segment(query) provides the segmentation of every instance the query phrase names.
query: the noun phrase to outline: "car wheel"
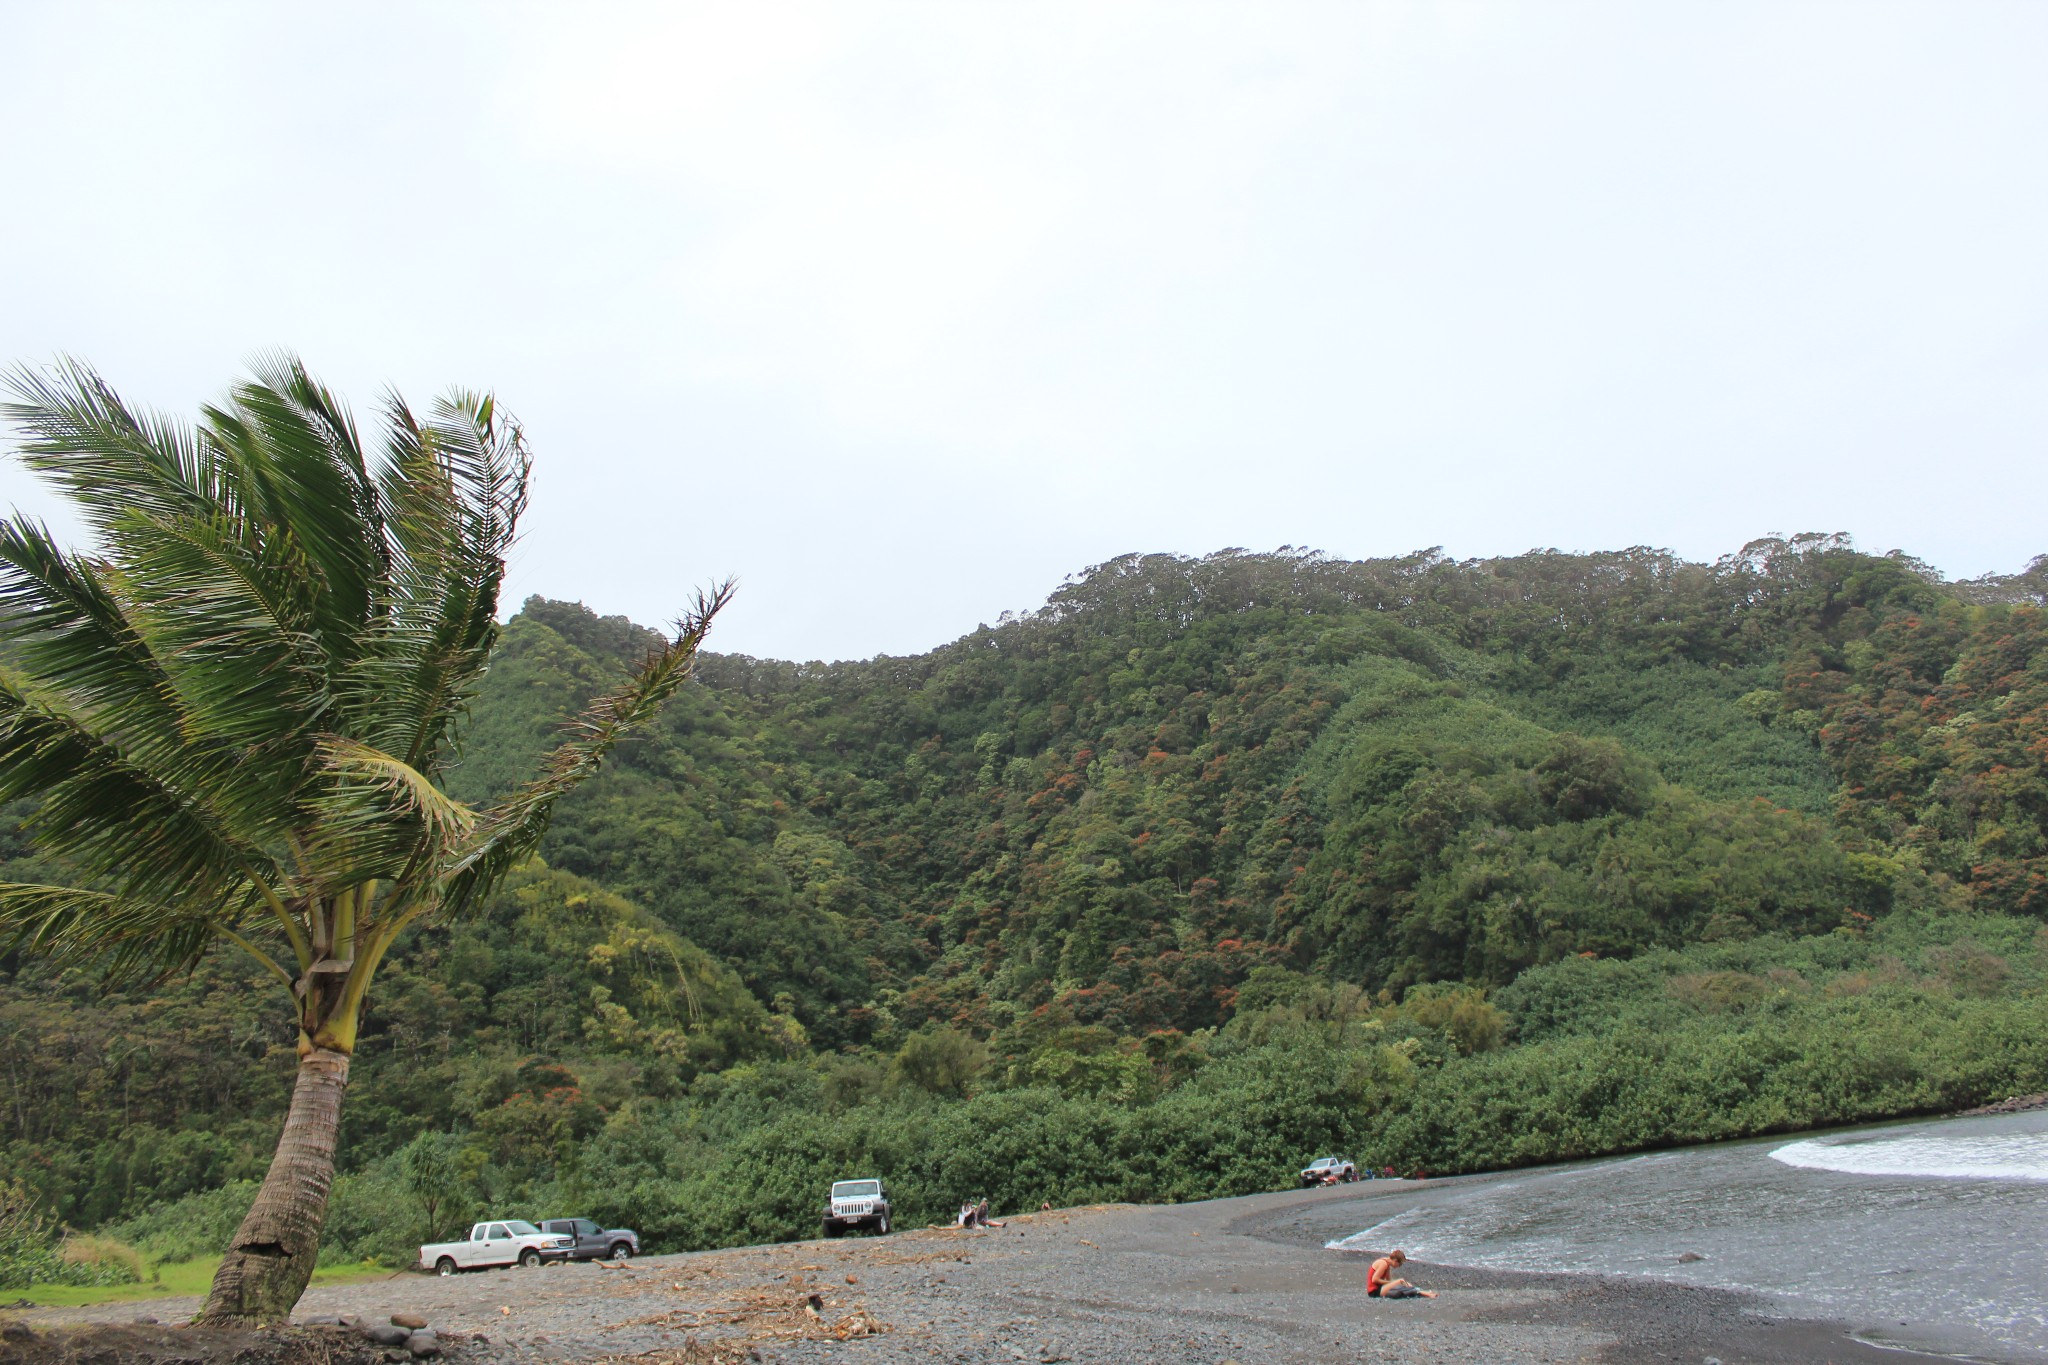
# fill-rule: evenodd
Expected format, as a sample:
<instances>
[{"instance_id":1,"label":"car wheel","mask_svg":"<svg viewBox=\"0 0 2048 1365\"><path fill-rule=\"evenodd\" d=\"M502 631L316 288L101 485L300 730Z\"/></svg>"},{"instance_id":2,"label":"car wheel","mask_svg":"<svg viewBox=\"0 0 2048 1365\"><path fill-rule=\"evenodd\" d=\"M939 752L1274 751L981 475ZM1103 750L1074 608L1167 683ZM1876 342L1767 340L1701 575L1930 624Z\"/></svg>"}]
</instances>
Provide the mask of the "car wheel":
<instances>
[{"instance_id":1,"label":"car wheel","mask_svg":"<svg viewBox=\"0 0 2048 1365\"><path fill-rule=\"evenodd\" d=\"M533 1268L539 1264L540 1258L538 1251L532 1248L526 1248L520 1255L518 1259L519 1266L523 1268Z\"/></svg>"},{"instance_id":2,"label":"car wheel","mask_svg":"<svg viewBox=\"0 0 2048 1365\"><path fill-rule=\"evenodd\" d=\"M888 1215L884 1214L880 1219L878 1223L878 1232L883 1235L887 1235L891 1229L890 1220Z\"/></svg>"},{"instance_id":3,"label":"car wheel","mask_svg":"<svg viewBox=\"0 0 2048 1365\"><path fill-rule=\"evenodd\" d=\"M821 1237L829 1239L836 1237L837 1231L834 1225L829 1222L823 1222L821 1225Z\"/></svg>"},{"instance_id":4,"label":"car wheel","mask_svg":"<svg viewBox=\"0 0 2048 1365\"><path fill-rule=\"evenodd\" d=\"M456 1263L449 1257L444 1256L438 1259L435 1269L437 1274L443 1276L453 1275L457 1269Z\"/></svg>"},{"instance_id":5,"label":"car wheel","mask_svg":"<svg viewBox=\"0 0 2048 1365\"><path fill-rule=\"evenodd\" d=\"M612 1244L609 1251L610 1258L614 1261L623 1261L629 1259L632 1253L631 1247L628 1243L621 1241Z\"/></svg>"}]
</instances>

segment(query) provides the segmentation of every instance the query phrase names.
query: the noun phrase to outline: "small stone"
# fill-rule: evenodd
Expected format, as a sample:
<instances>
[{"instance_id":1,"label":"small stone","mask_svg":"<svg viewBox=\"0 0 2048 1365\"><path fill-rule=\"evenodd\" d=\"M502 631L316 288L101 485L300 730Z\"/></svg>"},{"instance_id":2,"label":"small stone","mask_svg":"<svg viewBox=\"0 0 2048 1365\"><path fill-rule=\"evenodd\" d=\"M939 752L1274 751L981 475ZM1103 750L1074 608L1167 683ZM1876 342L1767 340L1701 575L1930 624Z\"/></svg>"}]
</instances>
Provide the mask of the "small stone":
<instances>
[{"instance_id":1,"label":"small stone","mask_svg":"<svg viewBox=\"0 0 2048 1365\"><path fill-rule=\"evenodd\" d=\"M1704 1359L1703 1365L1723 1365L1719 1358L1709 1356Z\"/></svg>"},{"instance_id":2,"label":"small stone","mask_svg":"<svg viewBox=\"0 0 2048 1365\"><path fill-rule=\"evenodd\" d=\"M1707 1258L1698 1253L1689 1251L1677 1257L1677 1262L1681 1264L1689 1264L1702 1261Z\"/></svg>"},{"instance_id":3,"label":"small stone","mask_svg":"<svg viewBox=\"0 0 2048 1365\"><path fill-rule=\"evenodd\" d=\"M160 1325L159 1319L153 1316L141 1315L131 1319L132 1323L136 1325Z\"/></svg>"},{"instance_id":4,"label":"small stone","mask_svg":"<svg viewBox=\"0 0 2048 1365\"><path fill-rule=\"evenodd\" d=\"M406 1345L412 1356L416 1358L425 1358L441 1355L442 1348L437 1335L431 1330L417 1330L411 1333Z\"/></svg>"},{"instance_id":5,"label":"small stone","mask_svg":"<svg viewBox=\"0 0 2048 1365\"><path fill-rule=\"evenodd\" d=\"M412 1334L411 1330L393 1325L372 1325L363 1329L368 1339L379 1346L394 1347L405 1346Z\"/></svg>"},{"instance_id":6,"label":"small stone","mask_svg":"<svg viewBox=\"0 0 2048 1365\"><path fill-rule=\"evenodd\" d=\"M423 1315L409 1311L392 1314L389 1320L392 1325L413 1330L425 1329L429 1326L428 1321Z\"/></svg>"},{"instance_id":7,"label":"small stone","mask_svg":"<svg viewBox=\"0 0 2048 1365\"><path fill-rule=\"evenodd\" d=\"M845 1276L845 1282L849 1285L854 1285L858 1283L858 1276L853 1274L849 1274Z\"/></svg>"}]
</instances>

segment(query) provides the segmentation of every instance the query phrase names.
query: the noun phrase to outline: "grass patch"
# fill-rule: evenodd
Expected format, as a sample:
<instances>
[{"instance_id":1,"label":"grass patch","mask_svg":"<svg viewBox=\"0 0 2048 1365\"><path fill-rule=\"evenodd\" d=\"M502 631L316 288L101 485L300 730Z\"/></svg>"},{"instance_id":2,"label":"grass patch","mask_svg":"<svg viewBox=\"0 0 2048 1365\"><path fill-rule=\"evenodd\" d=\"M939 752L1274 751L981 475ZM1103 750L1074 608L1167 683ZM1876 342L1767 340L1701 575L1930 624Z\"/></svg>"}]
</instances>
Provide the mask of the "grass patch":
<instances>
[{"instance_id":1,"label":"grass patch","mask_svg":"<svg viewBox=\"0 0 2048 1365\"><path fill-rule=\"evenodd\" d=\"M179 1297L205 1297L222 1258L213 1256L158 1265L142 1283L95 1287L38 1285L24 1289L0 1291L0 1299L12 1304L24 1299L38 1307L69 1307ZM315 1269L313 1285L343 1284L385 1278L395 1272L389 1267L360 1263Z\"/></svg>"}]
</instances>

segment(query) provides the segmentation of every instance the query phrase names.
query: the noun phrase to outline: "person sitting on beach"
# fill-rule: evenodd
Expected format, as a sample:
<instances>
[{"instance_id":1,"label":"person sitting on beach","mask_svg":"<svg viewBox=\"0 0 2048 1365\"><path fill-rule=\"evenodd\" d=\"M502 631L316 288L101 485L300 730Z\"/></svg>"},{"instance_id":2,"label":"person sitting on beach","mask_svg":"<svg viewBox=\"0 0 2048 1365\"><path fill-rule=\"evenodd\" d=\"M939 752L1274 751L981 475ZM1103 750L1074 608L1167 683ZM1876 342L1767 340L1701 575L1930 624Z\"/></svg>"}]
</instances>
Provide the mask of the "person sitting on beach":
<instances>
[{"instance_id":1,"label":"person sitting on beach","mask_svg":"<svg viewBox=\"0 0 2048 1365\"><path fill-rule=\"evenodd\" d=\"M988 1205L987 1200L983 1198L974 1208L974 1215L975 1225L984 1228L1000 1228L1007 1225L1002 1222L991 1222L988 1216Z\"/></svg>"},{"instance_id":2,"label":"person sitting on beach","mask_svg":"<svg viewBox=\"0 0 2048 1365\"><path fill-rule=\"evenodd\" d=\"M1389 1254L1373 1261L1368 1272L1367 1291L1369 1296L1387 1298L1424 1297L1435 1298L1435 1292L1421 1290L1405 1279L1393 1278L1393 1273L1406 1263L1405 1251L1397 1249Z\"/></svg>"},{"instance_id":3,"label":"person sitting on beach","mask_svg":"<svg viewBox=\"0 0 2048 1365\"><path fill-rule=\"evenodd\" d=\"M961 1206L956 1217L956 1226L963 1228L971 1228L975 1226L975 1218L976 1206L971 1202L965 1202Z\"/></svg>"}]
</instances>

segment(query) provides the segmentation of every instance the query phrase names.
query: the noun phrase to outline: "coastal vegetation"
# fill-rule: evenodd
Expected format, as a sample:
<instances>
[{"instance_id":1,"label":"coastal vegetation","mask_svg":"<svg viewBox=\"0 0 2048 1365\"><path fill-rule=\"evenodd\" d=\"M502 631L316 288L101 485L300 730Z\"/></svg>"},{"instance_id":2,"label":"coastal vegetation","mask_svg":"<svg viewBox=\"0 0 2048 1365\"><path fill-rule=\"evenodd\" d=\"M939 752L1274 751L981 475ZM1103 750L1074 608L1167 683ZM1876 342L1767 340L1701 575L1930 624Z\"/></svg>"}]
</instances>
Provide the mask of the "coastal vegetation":
<instances>
[{"instance_id":1,"label":"coastal vegetation","mask_svg":"<svg viewBox=\"0 0 2048 1365\"><path fill-rule=\"evenodd\" d=\"M1181 1199L1273 1188L1325 1151L1408 1172L1484 1169L1950 1110L2048 1086L2048 572L1952 583L1915 561L1807 535L1758 542L1713 565L1654 551L1344 562L1302 552L1132 557L1093 567L1026 612L916 658L808 665L705 653L664 714L558 806L547 838L467 915L422 923L392 946L358 1036L323 1257L395 1261L480 1214L590 1215L670 1250L807 1234L828 1179L885 1173L904 1222L942 1217L970 1195L1010 1208L1109 1199ZM54 1216L172 1262L227 1245L287 1109L292 1039L257 1003L261 969L221 954L149 988L15 954L0 985L0 1155ZM444 790L469 808L503 801L558 741L562 720L617 683L660 637L625 620L535 597L505 627L467 713ZM42 855L14 831L36 808L19 800L0 839L11 877Z\"/></svg>"}]
</instances>

